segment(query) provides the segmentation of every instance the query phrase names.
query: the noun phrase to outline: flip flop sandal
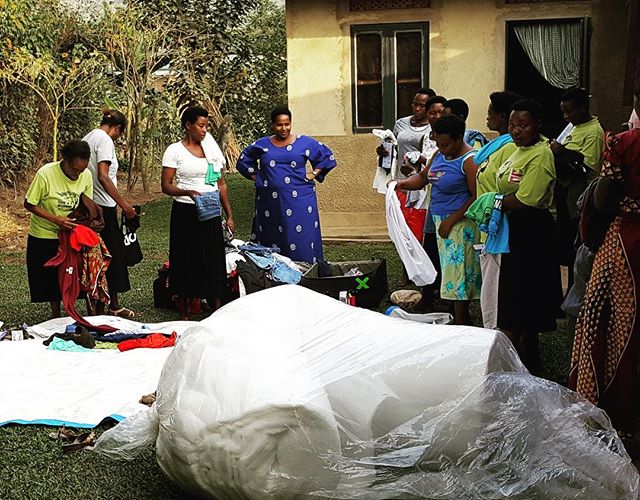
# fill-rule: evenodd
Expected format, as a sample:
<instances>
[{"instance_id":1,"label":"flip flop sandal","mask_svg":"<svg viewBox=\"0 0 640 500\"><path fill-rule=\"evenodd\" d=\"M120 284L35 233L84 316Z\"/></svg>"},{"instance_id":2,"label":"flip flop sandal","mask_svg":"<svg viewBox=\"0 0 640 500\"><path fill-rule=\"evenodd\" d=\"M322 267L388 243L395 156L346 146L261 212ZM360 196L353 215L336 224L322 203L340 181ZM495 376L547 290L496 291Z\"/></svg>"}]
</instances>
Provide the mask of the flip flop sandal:
<instances>
[{"instance_id":1,"label":"flip flop sandal","mask_svg":"<svg viewBox=\"0 0 640 500\"><path fill-rule=\"evenodd\" d=\"M125 307L121 307L120 309L114 310L110 308L108 310L108 314L122 318L129 319L133 319L135 318L135 314L132 310L128 309Z\"/></svg>"},{"instance_id":2,"label":"flip flop sandal","mask_svg":"<svg viewBox=\"0 0 640 500\"><path fill-rule=\"evenodd\" d=\"M50 439L63 441L70 442L76 439L78 435L77 433L73 431L68 429L63 425L63 426L59 428L57 432L53 432L48 435Z\"/></svg>"},{"instance_id":3,"label":"flip flop sandal","mask_svg":"<svg viewBox=\"0 0 640 500\"><path fill-rule=\"evenodd\" d=\"M96 437L95 432L91 431L77 435L77 437L69 444L62 445L62 450L64 454L69 453L85 449L92 450L95 443Z\"/></svg>"}]
</instances>

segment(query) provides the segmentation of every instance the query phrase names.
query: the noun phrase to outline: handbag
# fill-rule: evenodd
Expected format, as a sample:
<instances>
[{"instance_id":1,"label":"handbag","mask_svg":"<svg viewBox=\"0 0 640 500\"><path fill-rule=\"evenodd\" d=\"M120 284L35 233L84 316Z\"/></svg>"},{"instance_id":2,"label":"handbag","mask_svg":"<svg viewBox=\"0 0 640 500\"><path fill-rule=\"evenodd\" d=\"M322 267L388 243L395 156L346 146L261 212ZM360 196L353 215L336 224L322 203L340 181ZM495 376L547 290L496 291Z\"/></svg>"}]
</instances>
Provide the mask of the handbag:
<instances>
[{"instance_id":1,"label":"handbag","mask_svg":"<svg viewBox=\"0 0 640 500\"><path fill-rule=\"evenodd\" d=\"M139 215L131 219L127 219L123 212L121 222L121 228L124 244L124 262L129 267L136 265L143 260L143 256L136 232L140 225ZM139 207L136 207L136 211L138 211Z\"/></svg>"},{"instance_id":2,"label":"handbag","mask_svg":"<svg viewBox=\"0 0 640 500\"><path fill-rule=\"evenodd\" d=\"M202 194L202 195L193 197L195 203L197 215L200 221L206 221L216 217L221 217L220 195L219 191L211 191Z\"/></svg>"}]
</instances>

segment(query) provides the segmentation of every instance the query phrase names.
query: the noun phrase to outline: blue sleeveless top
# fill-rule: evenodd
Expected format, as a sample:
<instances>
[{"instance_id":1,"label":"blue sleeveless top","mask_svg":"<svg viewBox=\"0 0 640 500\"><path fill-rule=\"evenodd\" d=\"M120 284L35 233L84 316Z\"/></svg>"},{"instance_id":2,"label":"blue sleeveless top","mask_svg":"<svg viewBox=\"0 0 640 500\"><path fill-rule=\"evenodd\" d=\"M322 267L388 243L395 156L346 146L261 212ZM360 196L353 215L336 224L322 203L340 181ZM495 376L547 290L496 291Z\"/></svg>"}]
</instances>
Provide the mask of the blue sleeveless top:
<instances>
[{"instance_id":1,"label":"blue sleeveless top","mask_svg":"<svg viewBox=\"0 0 640 500\"><path fill-rule=\"evenodd\" d=\"M430 208L433 214L442 217L446 217L461 208L471 195L468 188L466 176L464 170L464 161L470 157L475 155L477 151L472 150L457 158L448 161L440 152L435 157L428 174L428 180L431 185L431 195Z\"/></svg>"}]
</instances>

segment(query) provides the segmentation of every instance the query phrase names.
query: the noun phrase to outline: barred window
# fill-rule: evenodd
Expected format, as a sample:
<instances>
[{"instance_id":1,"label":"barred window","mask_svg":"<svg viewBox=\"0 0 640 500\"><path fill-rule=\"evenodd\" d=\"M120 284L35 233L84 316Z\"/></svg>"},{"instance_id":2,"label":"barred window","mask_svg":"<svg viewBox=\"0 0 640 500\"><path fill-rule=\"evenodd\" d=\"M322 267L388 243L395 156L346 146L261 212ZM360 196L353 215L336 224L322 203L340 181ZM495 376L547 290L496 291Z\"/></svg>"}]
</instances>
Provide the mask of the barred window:
<instances>
[{"instance_id":1,"label":"barred window","mask_svg":"<svg viewBox=\"0 0 640 500\"><path fill-rule=\"evenodd\" d=\"M431 8L431 0L350 0L349 5L350 11L360 11L396 9L421 8Z\"/></svg>"},{"instance_id":2,"label":"barred window","mask_svg":"<svg viewBox=\"0 0 640 500\"><path fill-rule=\"evenodd\" d=\"M505 4L516 4L535 3L554 2L579 1L586 1L584 0L505 0Z\"/></svg>"}]
</instances>

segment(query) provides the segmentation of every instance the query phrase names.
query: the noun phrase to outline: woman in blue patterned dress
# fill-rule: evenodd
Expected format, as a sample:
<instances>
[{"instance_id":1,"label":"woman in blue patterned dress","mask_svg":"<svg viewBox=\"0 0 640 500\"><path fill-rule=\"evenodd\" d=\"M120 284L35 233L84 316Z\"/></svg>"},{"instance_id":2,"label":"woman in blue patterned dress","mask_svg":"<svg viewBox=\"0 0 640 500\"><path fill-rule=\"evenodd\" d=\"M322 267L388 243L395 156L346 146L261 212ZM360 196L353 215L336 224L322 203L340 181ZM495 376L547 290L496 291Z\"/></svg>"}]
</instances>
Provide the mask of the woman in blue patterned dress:
<instances>
[{"instance_id":1,"label":"woman in blue patterned dress","mask_svg":"<svg viewBox=\"0 0 640 500\"><path fill-rule=\"evenodd\" d=\"M323 252L315 182L322 182L328 172L336 166L335 158L329 148L312 138L302 135L291 134L291 112L286 108L276 108L271 115L271 122L274 135L260 138L242 152L237 164L238 171L245 177L254 181L256 189L255 208L251 240L265 246L279 248L281 253L295 261L314 263L323 258ZM312 170L307 170L307 163L311 164Z\"/></svg>"}]
</instances>

